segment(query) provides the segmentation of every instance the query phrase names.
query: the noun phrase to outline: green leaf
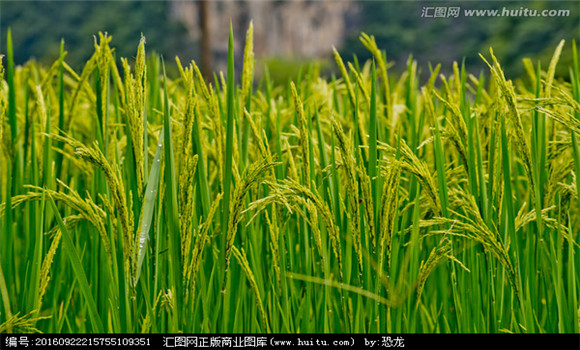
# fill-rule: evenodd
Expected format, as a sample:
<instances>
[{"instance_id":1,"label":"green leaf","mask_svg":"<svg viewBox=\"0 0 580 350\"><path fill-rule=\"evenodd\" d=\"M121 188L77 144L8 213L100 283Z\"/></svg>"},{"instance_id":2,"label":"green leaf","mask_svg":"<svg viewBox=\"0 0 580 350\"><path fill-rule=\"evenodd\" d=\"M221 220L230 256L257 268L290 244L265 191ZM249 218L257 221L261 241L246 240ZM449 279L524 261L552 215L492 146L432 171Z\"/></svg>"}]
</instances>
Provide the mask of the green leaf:
<instances>
[{"instance_id":1,"label":"green leaf","mask_svg":"<svg viewBox=\"0 0 580 350\"><path fill-rule=\"evenodd\" d=\"M87 302L87 306L92 326L97 333L103 333L104 329L102 321L98 313L96 304L91 293L91 289L88 282L86 274L85 274L80 256L75 246L72 238L60 214L52 196L49 195L50 202L58 225L62 233L63 244L64 250L70 261L75 276L78 282L81 293Z\"/></svg>"},{"instance_id":2,"label":"green leaf","mask_svg":"<svg viewBox=\"0 0 580 350\"><path fill-rule=\"evenodd\" d=\"M145 255L146 250L149 239L149 233L154 212L155 203L157 195L160 178L161 161L164 131L162 127L160 134L157 148L151 168L146 188L141 218L139 227L140 231L138 242L138 253L137 270L134 282L136 286L140 276L141 269Z\"/></svg>"}]
</instances>

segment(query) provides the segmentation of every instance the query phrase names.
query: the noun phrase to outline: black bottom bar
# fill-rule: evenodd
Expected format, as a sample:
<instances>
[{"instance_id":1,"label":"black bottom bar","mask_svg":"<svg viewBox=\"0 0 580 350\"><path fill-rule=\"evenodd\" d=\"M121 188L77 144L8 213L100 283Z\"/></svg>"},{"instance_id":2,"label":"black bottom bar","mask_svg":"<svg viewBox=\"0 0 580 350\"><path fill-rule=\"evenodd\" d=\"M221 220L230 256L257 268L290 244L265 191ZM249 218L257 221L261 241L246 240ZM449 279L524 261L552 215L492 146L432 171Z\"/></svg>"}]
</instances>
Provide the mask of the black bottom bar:
<instances>
[{"instance_id":1,"label":"black bottom bar","mask_svg":"<svg viewBox=\"0 0 580 350\"><path fill-rule=\"evenodd\" d=\"M43 334L1 334L0 339L0 349L22 349L79 348L84 347L98 349L195 349L214 348L221 349L239 348L284 349L408 349L523 349L576 350L580 349L580 334L574 334L383 334L239 334Z\"/></svg>"}]
</instances>

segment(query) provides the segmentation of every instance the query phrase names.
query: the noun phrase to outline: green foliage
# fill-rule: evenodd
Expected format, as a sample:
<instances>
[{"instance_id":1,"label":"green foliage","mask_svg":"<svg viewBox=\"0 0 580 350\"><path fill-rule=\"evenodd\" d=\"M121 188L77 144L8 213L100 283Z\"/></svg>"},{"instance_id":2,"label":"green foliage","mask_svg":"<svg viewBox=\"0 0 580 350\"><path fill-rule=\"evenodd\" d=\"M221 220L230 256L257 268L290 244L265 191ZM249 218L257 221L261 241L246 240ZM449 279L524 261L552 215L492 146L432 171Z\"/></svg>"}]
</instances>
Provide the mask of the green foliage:
<instances>
[{"instance_id":1,"label":"green foliage","mask_svg":"<svg viewBox=\"0 0 580 350\"><path fill-rule=\"evenodd\" d=\"M508 76L519 76L524 72L520 61L525 57L548 62L555 47L561 39L570 40L578 36L578 8L567 1L495 1L491 2L439 1L364 1L359 4L361 10L359 30L369 33L373 33L379 46L385 50L390 60L402 64L411 52L421 64L442 62L444 69L454 61L464 57L467 67L474 73L486 68L477 54L487 52L490 46L494 47L495 52L501 57L504 70ZM570 15L565 17L486 16L468 17L463 15L464 9L489 9L502 11L503 8L514 10L525 8L532 10L557 9L570 10ZM347 58L354 53L361 61L372 57L358 42L358 33L353 33L341 51ZM420 16L425 7L431 7L431 16L435 7L459 7L461 12L458 18L428 18ZM571 53L562 60L558 76L567 76L567 67L571 65Z\"/></svg>"},{"instance_id":2,"label":"green foliage","mask_svg":"<svg viewBox=\"0 0 580 350\"><path fill-rule=\"evenodd\" d=\"M15 42L15 59L17 63L22 64L32 57L44 63L50 62L59 56L58 44L63 38L70 52L70 57L66 62L79 70L91 54L93 47L93 36L100 31L113 35L117 43L116 52L117 57L135 57L134 40L142 34L147 37L148 50L162 52L171 58L180 53L182 57L195 55L195 43L188 38L185 28L180 23L167 21L170 2L162 1L78 1L74 0L56 1L2 1L0 15L0 32L5 33L7 28L12 28Z\"/></svg>"},{"instance_id":3,"label":"green foliage","mask_svg":"<svg viewBox=\"0 0 580 350\"><path fill-rule=\"evenodd\" d=\"M185 67L177 60L178 80L168 79L163 59L153 54L146 59L143 39L137 47L135 66L124 59L121 73L108 36L100 34L93 53L78 72L69 66L63 48L52 66L31 61L23 65L14 65L12 39L8 32L7 73L0 89L0 332L37 332L394 332L578 332L580 206L578 198L580 89L576 45L559 44L545 70L526 60L527 78L508 80L494 51L482 56L491 74L470 75L468 67L452 64L450 75L440 74L441 67L430 68L430 80L420 85L418 63L409 57L404 74L392 74L372 36L359 36L375 60L350 63L334 52L341 78L327 80L315 69L305 71L294 81L277 85L266 74L263 83L254 87L250 28L240 85L234 79L233 38L230 34L227 75L208 85L193 62ZM571 84L556 75L559 59L573 63L569 70Z\"/></svg>"}]
</instances>

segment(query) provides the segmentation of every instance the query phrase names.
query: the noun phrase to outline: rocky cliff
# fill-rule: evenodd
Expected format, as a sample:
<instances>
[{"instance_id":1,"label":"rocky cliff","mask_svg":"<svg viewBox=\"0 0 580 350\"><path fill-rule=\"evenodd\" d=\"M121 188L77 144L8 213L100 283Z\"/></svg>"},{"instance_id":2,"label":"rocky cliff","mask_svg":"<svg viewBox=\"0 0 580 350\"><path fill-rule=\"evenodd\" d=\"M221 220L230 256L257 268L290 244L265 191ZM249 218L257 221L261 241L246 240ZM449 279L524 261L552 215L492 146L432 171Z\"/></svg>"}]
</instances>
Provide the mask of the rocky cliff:
<instances>
[{"instance_id":1,"label":"rocky cliff","mask_svg":"<svg viewBox=\"0 0 580 350\"><path fill-rule=\"evenodd\" d=\"M231 19L235 33L235 53L239 57L244 45L244 34L251 19L254 25L254 50L257 58L274 57L307 58L316 58L328 56L332 51L332 46L341 47L346 34L356 21L359 10L356 2L344 0L321 0L317 1L297 0L278 1L240 0L207 1L207 14L211 45L216 67L221 69L227 50L229 23ZM172 1L170 11L171 17L183 23L192 38L201 40L200 15L200 1Z\"/></svg>"}]
</instances>

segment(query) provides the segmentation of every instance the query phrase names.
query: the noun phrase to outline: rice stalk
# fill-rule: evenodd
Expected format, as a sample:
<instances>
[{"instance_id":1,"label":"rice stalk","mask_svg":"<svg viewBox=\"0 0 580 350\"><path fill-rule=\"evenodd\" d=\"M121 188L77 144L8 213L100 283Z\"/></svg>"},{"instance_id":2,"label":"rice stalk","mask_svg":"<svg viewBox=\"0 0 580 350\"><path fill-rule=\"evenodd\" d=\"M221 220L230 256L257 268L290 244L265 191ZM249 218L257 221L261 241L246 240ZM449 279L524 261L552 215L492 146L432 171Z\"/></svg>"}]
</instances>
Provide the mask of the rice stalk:
<instances>
[{"instance_id":1,"label":"rice stalk","mask_svg":"<svg viewBox=\"0 0 580 350\"><path fill-rule=\"evenodd\" d=\"M309 188L311 183L310 164L310 160L309 156L310 152L309 136L308 132L306 128L306 122L302 102L300 97L297 92L295 84L291 81L291 88L294 104L296 110L299 130L300 130L300 139L299 145L302 156L304 176L304 180Z\"/></svg>"},{"instance_id":2,"label":"rice stalk","mask_svg":"<svg viewBox=\"0 0 580 350\"><path fill-rule=\"evenodd\" d=\"M453 260L461 265L466 271L471 272L463 264L452 255L453 251L451 239L444 237L439 243L437 247L433 248L426 261L421 261L416 284L416 306L418 306L420 302L425 283L427 279L433 271L439 264L441 262L447 259Z\"/></svg>"},{"instance_id":3,"label":"rice stalk","mask_svg":"<svg viewBox=\"0 0 580 350\"><path fill-rule=\"evenodd\" d=\"M52 135L53 138L67 144L73 148L75 155L102 171L113 196L113 201L120 223L122 229L123 243L124 263L127 276L134 276L136 271L131 271L134 267L132 264L134 248L133 212L129 208L128 202L126 198L125 191L120 170L118 166L110 164L102 153L98 147L88 147L78 141L71 138L57 135Z\"/></svg>"},{"instance_id":4,"label":"rice stalk","mask_svg":"<svg viewBox=\"0 0 580 350\"><path fill-rule=\"evenodd\" d=\"M40 201L44 199L46 194L50 196L59 202L78 212L81 218L90 222L97 230L100 236L107 255L111 258L111 244L104 224L107 217L105 211L98 206L90 197L82 199L78 193L59 180L56 181L71 194L66 194L62 192L29 185L26 187L39 192L31 192L13 197L11 203L13 209L22 204L29 201ZM4 216L5 208L5 202L0 205L0 217Z\"/></svg>"},{"instance_id":5,"label":"rice stalk","mask_svg":"<svg viewBox=\"0 0 580 350\"><path fill-rule=\"evenodd\" d=\"M549 213L558 210L555 205L542 209L541 213L542 219L542 223L555 232L561 232L564 238L565 238L568 233L568 228L563 224L558 222L558 220L550 216ZM515 219L516 231L524 230L522 229L528 224L537 220L536 211L535 209L531 209L529 212L521 211L518 214Z\"/></svg>"},{"instance_id":6,"label":"rice stalk","mask_svg":"<svg viewBox=\"0 0 580 350\"><path fill-rule=\"evenodd\" d=\"M517 267L513 265L508 252L509 243L502 241L495 228L488 227L482 218L477 207L475 200L472 195L461 190L457 189L451 193L452 205L455 209L451 209L450 213L458 219L443 219L452 226L447 232L453 235L468 238L482 244L485 250L493 255L505 269L510 283L519 302L522 302L521 297L520 286L517 278L518 274ZM455 210L465 211L467 215L462 214Z\"/></svg>"},{"instance_id":7,"label":"rice stalk","mask_svg":"<svg viewBox=\"0 0 580 350\"><path fill-rule=\"evenodd\" d=\"M210 99L211 99L210 94L202 74L195 62L196 61L192 61L192 65L195 75L197 84L202 96L205 100L205 101L209 103Z\"/></svg>"},{"instance_id":8,"label":"rice stalk","mask_svg":"<svg viewBox=\"0 0 580 350\"><path fill-rule=\"evenodd\" d=\"M223 78L223 74L221 75L222 85L225 89L226 93L226 126L225 147L223 171L223 186L224 200L222 204L222 218L221 223L224 228L227 224L228 230L226 236L226 247L230 246L228 238L230 229L229 224L232 214L230 209L235 201L230 202L230 190L232 186L233 169L235 165L234 156L234 133L235 113L234 102L235 98L234 81L234 56L233 31L232 24L230 21L230 27L228 43L227 78L227 85ZM229 264L229 249L226 249L226 272ZM213 116L217 119L216 124L221 125L221 119L219 114Z\"/></svg>"},{"instance_id":9,"label":"rice stalk","mask_svg":"<svg viewBox=\"0 0 580 350\"><path fill-rule=\"evenodd\" d=\"M100 314L98 313L96 303L90 289L89 283L82 265L79 253L65 224L52 197L49 196L49 201L52 207L58 225L62 233L64 250L71 264L75 278L78 282L79 289L86 303L91 324L95 332L103 333L104 328Z\"/></svg>"},{"instance_id":10,"label":"rice stalk","mask_svg":"<svg viewBox=\"0 0 580 350\"><path fill-rule=\"evenodd\" d=\"M334 58L343 77L343 80L346 87L348 97L352 107L355 112L355 116L357 115L356 110L358 107L357 99L355 93L355 91L343 61L340 55L337 50L333 47ZM362 118L357 117L354 123L357 123L358 135L363 145L366 145L365 130Z\"/></svg>"},{"instance_id":11,"label":"rice stalk","mask_svg":"<svg viewBox=\"0 0 580 350\"><path fill-rule=\"evenodd\" d=\"M270 248L272 252L272 257L276 279L277 285L279 289L281 285L281 270L279 262L280 258L279 237L279 231L277 215L273 214L271 220L269 214L265 211L265 217L267 225L270 238ZM276 204L273 204L272 213L277 213Z\"/></svg>"},{"instance_id":12,"label":"rice stalk","mask_svg":"<svg viewBox=\"0 0 580 350\"><path fill-rule=\"evenodd\" d=\"M510 118L509 119L515 132L516 142L516 147L521 158L527 175L530 186L530 188L535 188L535 183L532 171L532 166L530 149L527 142L520 114L517 108L517 104L516 95L511 81L507 81L499 63L493 53L493 51L490 47L490 54L492 58L493 66L482 56L480 56L490 68L491 73L500 89L499 92L506 102L506 108L508 109ZM530 191L533 199L535 195L534 191Z\"/></svg>"},{"instance_id":13,"label":"rice stalk","mask_svg":"<svg viewBox=\"0 0 580 350\"><path fill-rule=\"evenodd\" d=\"M193 211L193 189L195 178L195 173L198 163L198 155L192 155L192 134L196 113L196 106L197 102L193 96L193 87L190 85L186 103L186 109L184 121L184 130L181 142L182 155L179 159L180 168L179 173L178 193L179 207L182 214L182 218L186 223L190 222ZM182 238L186 232L190 232L190 226L182 223Z\"/></svg>"},{"instance_id":14,"label":"rice stalk","mask_svg":"<svg viewBox=\"0 0 580 350\"><path fill-rule=\"evenodd\" d=\"M97 56L95 52L91 57L85 64L78 80L77 81L77 85L72 94L70 100L68 114L68 119L65 130L70 130L72 124L75 120L74 115L76 115L76 109L78 106L78 100L82 90L84 90L88 98L92 103L96 103L96 98L88 82L91 75L97 67Z\"/></svg>"},{"instance_id":15,"label":"rice stalk","mask_svg":"<svg viewBox=\"0 0 580 350\"><path fill-rule=\"evenodd\" d=\"M0 324L0 333L5 333L10 330L20 333L43 333L35 327L36 323L41 320L49 319L50 317L47 316L43 317L35 317L37 310L34 310L22 316L18 313L8 318L4 323Z\"/></svg>"},{"instance_id":16,"label":"rice stalk","mask_svg":"<svg viewBox=\"0 0 580 350\"><path fill-rule=\"evenodd\" d=\"M425 161L419 159L417 155L412 151L404 140L400 140L400 154L402 162L401 163L402 168L417 177L428 197L431 209L435 215L440 215L442 212L441 202L438 193L438 186ZM384 149L392 154L395 153L395 149L387 144L379 143L380 147Z\"/></svg>"},{"instance_id":17,"label":"rice stalk","mask_svg":"<svg viewBox=\"0 0 580 350\"><path fill-rule=\"evenodd\" d=\"M355 105L356 107L354 89L351 82L347 71L343 61L340 55L337 50L333 46L333 52L335 60L341 73L342 74L344 83L346 87L348 97L350 102L354 109Z\"/></svg>"},{"instance_id":18,"label":"rice stalk","mask_svg":"<svg viewBox=\"0 0 580 350\"><path fill-rule=\"evenodd\" d=\"M251 96L251 91L253 79L254 67L253 35L253 23L254 22L250 21L248 29L246 33L246 38L244 52L243 63L243 67L241 85L240 100L243 106L248 106L250 102L249 99Z\"/></svg>"},{"instance_id":19,"label":"rice stalk","mask_svg":"<svg viewBox=\"0 0 580 350\"><path fill-rule=\"evenodd\" d=\"M132 146L132 150L135 161L136 180L139 198L143 196L144 174L144 163L143 116L144 111L143 88L138 80L131 73L129 64L126 59L122 59L125 76L124 94L125 96L125 114Z\"/></svg>"},{"instance_id":20,"label":"rice stalk","mask_svg":"<svg viewBox=\"0 0 580 350\"><path fill-rule=\"evenodd\" d=\"M269 181L266 182L272 192L266 197L252 202L247 210L252 210L258 212L262 211L266 206L276 203L287 208L291 213L293 209L302 215L306 219L310 221L316 247L320 254L323 260L322 239L320 230L314 227L318 222L318 217L320 217L327 228L334 255L336 256L340 273L340 278L342 279L342 252L339 230L334 221L334 217L331 212L327 203L319 195L300 183L292 179L285 179L281 183L277 183ZM309 213L310 219L301 211L300 206L305 206ZM294 201L299 205L291 205Z\"/></svg>"},{"instance_id":21,"label":"rice stalk","mask_svg":"<svg viewBox=\"0 0 580 350\"><path fill-rule=\"evenodd\" d=\"M526 77L507 81L493 59L491 79L467 74L467 66L454 62L448 79L429 65L426 84L419 80L421 69L411 57L404 72L391 85L386 74L390 64L372 36L360 35L375 62L344 61L335 53L340 77L327 80L316 67L302 70L294 83L276 85L266 70L262 82L254 82L253 32L249 27L239 84L234 80L233 44L228 56L228 72L204 78L194 62L185 67L176 59L178 79L166 79L162 58L152 53L146 57L142 38L135 59L116 59L107 35L96 36L96 51L77 74L67 63L63 44L58 59L49 65L34 63L15 66L12 41L9 35L7 76L0 86L0 239L0 271L1 323L35 310L30 316L45 315L51 319L31 321L30 327L53 332L283 332L373 332L575 332L578 324L577 280L578 181L580 94L577 57L574 44L570 76L561 77L556 62L570 62L570 51L560 43L547 70L525 60ZM530 149L533 184L528 181L515 112L519 114ZM4 323L5 332L22 331L11 323ZM239 264L228 269L232 253Z\"/></svg>"},{"instance_id":22,"label":"rice stalk","mask_svg":"<svg viewBox=\"0 0 580 350\"><path fill-rule=\"evenodd\" d=\"M224 189L224 165L225 159L224 153L225 147L224 138L225 133L220 114L218 98L214 91L212 86L210 84L209 94L210 96L209 107L212 129L215 135L214 138L216 144L215 147L217 157L216 158L217 167L219 178L220 189ZM202 114L196 113L199 117Z\"/></svg>"},{"instance_id":23,"label":"rice stalk","mask_svg":"<svg viewBox=\"0 0 580 350\"><path fill-rule=\"evenodd\" d=\"M257 148L261 156L261 157L265 158L271 156L270 152L267 147L267 144L265 144L261 134L258 127L252 117L250 113L245 109L243 114L250 127L251 130L256 143Z\"/></svg>"},{"instance_id":24,"label":"rice stalk","mask_svg":"<svg viewBox=\"0 0 580 350\"><path fill-rule=\"evenodd\" d=\"M377 65L378 65L379 73L383 86L384 94L385 98L386 114L387 122L391 121L391 124L394 120L394 115L392 97L390 90L388 77L387 70L387 66L386 55L384 56L378 47L374 36L365 33L361 33L359 39L363 44L372 54Z\"/></svg>"},{"instance_id":25,"label":"rice stalk","mask_svg":"<svg viewBox=\"0 0 580 350\"><path fill-rule=\"evenodd\" d=\"M259 290L255 279L248 262L244 249L238 250L236 246L232 246L232 250L238 262L242 268L250 284L252 291L253 291L257 301L259 311L261 316L262 324L266 332L270 333L270 327L267 320L267 316L263 305Z\"/></svg>"},{"instance_id":26,"label":"rice stalk","mask_svg":"<svg viewBox=\"0 0 580 350\"><path fill-rule=\"evenodd\" d=\"M456 105L446 100L435 90L431 92L446 106L450 113L450 121L444 129L444 134L451 140L459 154L467 171L469 172L465 147L465 142L467 139L467 127L459 109Z\"/></svg>"},{"instance_id":27,"label":"rice stalk","mask_svg":"<svg viewBox=\"0 0 580 350\"><path fill-rule=\"evenodd\" d=\"M376 294L361 288L353 286L340 282L335 281L331 279L324 279L312 276L308 276L296 273L291 272L287 272L287 276L290 278L307 282L319 284L328 286L332 287L357 294L389 307L396 307L400 305L401 301L394 299L387 299L380 296Z\"/></svg>"},{"instance_id":28,"label":"rice stalk","mask_svg":"<svg viewBox=\"0 0 580 350\"><path fill-rule=\"evenodd\" d=\"M356 167L354 158L350 152L351 148L345 135L341 125L333 117L332 122L333 131L337 138L339 149L344 168L350 207L350 220L351 230L353 237L353 244L358 260L359 273L362 273L363 269L363 257L361 239L359 205L359 193L358 182L356 176Z\"/></svg>"},{"instance_id":29,"label":"rice stalk","mask_svg":"<svg viewBox=\"0 0 580 350\"><path fill-rule=\"evenodd\" d=\"M365 86L364 80L362 74L363 73L358 72L354 66L349 62L348 64L349 68L349 69L355 77L357 82L357 86L361 91L363 95L365 101L367 105L370 105L370 100L371 98L369 93Z\"/></svg>"},{"instance_id":30,"label":"rice stalk","mask_svg":"<svg viewBox=\"0 0 580 350\"><path fill-rule=\"evenodd\" d=\"M379 230L379 260L378 267L379 279L382 280L383 271L382 267L386 256L386 268L387 274L390 274L391 258L391 245L399 199L398 193L401 171L401 165L400 161L395 160L385 168L384 181L382 194L380 202L379 221L380 225Z\"/></svg>"},{"instance_id":31,"label":"rice stalk","mask_svg":"<svg viewBox=\"0 0 580 350\"><path fill-rule=\"evenodd\" d=\"M4 84L0 84L0 147L4 149L4 120L6 116L6 101L4 100L3 85ZM1 83L4 79L4 75L5 71L3 64L3 59L4 55L0 55L0 81ZM0 155L1 157L1 152Z\"/></svg>"},{"instance_id":32,"label":"rice stalk","mask_svg":"<svg viewBox=\"0 0 580 350\"><path fill-rule=\"evenodd\" d=\"M544 95L545 98L550 98L556 69L556 66L560 57L563 47L565 43L565 40L561 40L556 48L552 58L550 62L548 70L546 75L546 79Z\"/></svg>"},{"instance_id":33,"label":"rice stalk","mask_svg":"<svg viewBox=\"0 0 580 350\"><path fill-rule=\"evenodd\" d=\"M203 253L208 240L212 222L216 212L219 208L219 204L223 196L224 195L220 193L215 199L212 204L206 219L199 227L199 233L195 238L195 240L191 254L185 255L184 265L186 266L185 285L191 285L191 289L189 292L191 301L194 298L196 289L196 280L197 274L201 265Z\"/></svg>"},{"instance_id":34,"label":"rice stalk","mask_svg":"<svg viewBox=\"0 0 580 350\"><path fill-rule=\"evenodd\" d=\"M46 255L42 263L40 277L38 301L37 305L41 306L43 297L46 292L50 278L50 270L61 239L62 232L58 229L53 238L52 242Z\"/></svg>"},{"instance_id":35,"label":"rice stalk","mask_svg":"<svg viewBox=\"0 0 580 350\"><path fill-rule=\"evenodd\" d=\"M43 130L47 124L46 123L48 117L47 116L47 109L42 91L40 85L38 85L37 87L36 85L37 105L37 109L39 117L39 123L41 130L41 132L45 132L50 133L50 130Z\"/></svg>"},{"instance_id":36,"label":"rice stalk","mask_svg":"<svg viewBox=\"0 0 580 350\"><path fill-rule=\"evenodd\" d=\"M292 153L290 144L289 143L288 138L284 138L284 146L285 146L284 150L286 153L288 157L288 163L289 163L288 167L290 171L290 173L288 177L297 181L299 181L298 169L294 160L294 157Z\"/></svg>"},{"instance_id":37,"label":"rice stalk","mask_svg":"<svg viewBox=\"0 0 580 350\"><path fill-rule=\"evenodd\" d=\"M580 135L580 120L574 117L575 116L568 112L562 112L556 111L542 107L537 107L536 110L559 122L571 132L576 133L574 134Z\"/></svg>"},{"instance_id":38,"label":"rice stalk","mask_svg":"<svg viewBox=\"0 0 580 350\"><path fill-rule=\"evenodd\" d=\"M143 321L141 329L141 333L146 333L150 332L151 326L153 319L154 314L156 311L160 301L163 294L161 290L155 299L155 300L150 310L149 309L146 315L145 314L145 318Z\"/></svg>"},{"instance_id":39,"label":"rice stalk","mask_svg":"<svg viewBox=\"0 0 580 350\"><path fill-rule=\"evenodd\" d=\"M194 208L195 200L194 195L195 175L198 162L198 155L194 155L192 158L184 160L187 162L186 169L180 178L180 190L179 197L181 218L180 216L181 243L182 255L186 262L193 238L192 221L194 213ZM185 270L182 272L185 274Z\"/></svg>"},{"instance_id":40,"label":"rice stalk","mask_svg":"<svg viewBox=\"0 0 580 350\"><path fill-rule=\"evenodd\" d=\"M103 96L107 96L108 86L108 81L112 52L109 44L112 38L105 33L99 32L99 39L95 38L95 44L94 42L96 61L96 67L98 70L100 84L99 89L102 95ZM106 99L101 99L101 104L96 108L100 111L101 117L105 117L107 108L108 108ZM100 121L103 132L103 136L108 129L108 127L106 119Z\"/></svg>"},{"instance_id":41,"label":"rice stalk","mask_svg":"<svg viewBox=\"0 0 580 350\"><path fill-rule=\"evenodd\" d=\"M262 158L262 159L252 164L241 179L241 180L235 187L229 210L229 217L226 234L225 261L225 270L227 275L229 267L231 252L237 231L237 227L242 218L242 215L245 197L252 187L259 184L261 177L267 173L272 168L277 164L270 158ZM225 276L224 278L224 287L225 285Z\"/></svg>"},{"instance_id":42,"label":"rice stalk","mask_svg":"<svg viewBox=\"0 0 580 350\"><path fill-rule=\"evenodd\" d=\"M360 183L361 195L362 199L362 203L364 203L365 209L366 223L367 227L366 231L369 232L369 236L373 250L375 245L375 213L373 197L372 193L373 191L370 176L364 170L357 166L357 171Z\"/></svg>"}]
</instances>

